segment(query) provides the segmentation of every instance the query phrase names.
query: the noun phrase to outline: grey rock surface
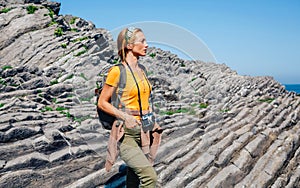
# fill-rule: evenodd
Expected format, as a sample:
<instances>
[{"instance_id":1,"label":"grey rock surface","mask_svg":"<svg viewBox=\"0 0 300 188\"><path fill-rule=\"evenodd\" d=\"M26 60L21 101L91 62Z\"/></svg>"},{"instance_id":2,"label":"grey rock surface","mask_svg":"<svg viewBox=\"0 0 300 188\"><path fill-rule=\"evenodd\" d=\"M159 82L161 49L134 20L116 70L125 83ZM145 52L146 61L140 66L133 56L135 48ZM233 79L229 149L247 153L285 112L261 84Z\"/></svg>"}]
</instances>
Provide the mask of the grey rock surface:
<instances>
[{"instance_id":1,"label":"grey rock surface","mask_svg":"<svg viewBox=\"0 0 300 188\"><path fill-rule=\"evenodd\" d=\"M117 60L115 45L110 32L104 29L95 28L94 24L72 15L59 15L60 4L43 0L0 0L0 124L0 187L101 187L117 172L122 162L119 158L111 172L105 172L104 165L109 132L100 126L96 112L94 91L97 81L101 80L99 73L104 72ZM300 172L299 168L300 154L300 97L294 93L286 91L284 87L270 76L255 77L239 75L224 64L217 64L208 62L183 60L175 55L157 48L149 48L147 55L139 60L148 68L149 76L155 92L155 110L160 124L164 129L162 142L155 165L158 175L159 187L273 187L300 187ZM34 13L28 13L27 6L37 7Z\"/></svg>"}]
</instances>

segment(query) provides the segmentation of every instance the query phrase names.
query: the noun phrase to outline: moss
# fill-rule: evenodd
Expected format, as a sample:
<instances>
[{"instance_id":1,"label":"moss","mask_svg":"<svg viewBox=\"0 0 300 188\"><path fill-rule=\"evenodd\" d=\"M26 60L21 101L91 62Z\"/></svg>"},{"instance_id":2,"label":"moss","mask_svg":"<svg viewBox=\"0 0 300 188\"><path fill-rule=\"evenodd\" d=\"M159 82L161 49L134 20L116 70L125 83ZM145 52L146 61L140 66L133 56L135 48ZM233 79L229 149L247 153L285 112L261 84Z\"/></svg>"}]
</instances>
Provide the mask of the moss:
<instances>
[{"instance_id":1,"label":"moss","mask_svg":"<svg viewBox=\"0 0 300 188\"><path fill-rule=\"evenodd\" d=\"M1 108L6 104L1 103L0 104L0 108Z\"/></svg>"}]
</instances>

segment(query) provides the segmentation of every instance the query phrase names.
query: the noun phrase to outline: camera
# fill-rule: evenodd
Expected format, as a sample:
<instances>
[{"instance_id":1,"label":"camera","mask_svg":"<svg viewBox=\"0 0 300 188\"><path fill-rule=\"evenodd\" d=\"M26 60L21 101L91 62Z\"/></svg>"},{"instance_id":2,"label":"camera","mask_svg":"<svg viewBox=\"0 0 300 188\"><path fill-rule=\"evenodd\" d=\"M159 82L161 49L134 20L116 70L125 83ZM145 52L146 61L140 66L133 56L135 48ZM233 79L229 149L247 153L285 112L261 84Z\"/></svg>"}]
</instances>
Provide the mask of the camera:
<instances>
[{"instance_id":1,"label":"camera","mask_svg":"<svg viewBox=\"0 0 300 188\"><path fill-rule=\"evenodd\" d=\"M144 115L141 117L142 128L144 132L151 131L154 127L155 121L155 117L153 113L149 113Z\"/></svg>"}]
</instances>

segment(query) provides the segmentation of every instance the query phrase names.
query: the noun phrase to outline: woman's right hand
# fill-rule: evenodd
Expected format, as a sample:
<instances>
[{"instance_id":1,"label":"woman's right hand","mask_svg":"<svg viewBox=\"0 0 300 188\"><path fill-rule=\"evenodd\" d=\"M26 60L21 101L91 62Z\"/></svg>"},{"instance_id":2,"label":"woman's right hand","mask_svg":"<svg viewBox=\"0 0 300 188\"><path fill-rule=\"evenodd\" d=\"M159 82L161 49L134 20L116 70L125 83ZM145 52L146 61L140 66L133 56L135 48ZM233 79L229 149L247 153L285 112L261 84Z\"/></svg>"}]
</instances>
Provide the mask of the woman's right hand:
<instances>
[{"instance_id":1,"label":"woman's right hand","mask_svg":"<svg viewBox=\"0 0 300 188\"><path fill-rule=\"evenodd\" d=\"M124 119L125 126L130 129L136 127L134 126L139 126L140 122L140 121L137 120L134 116L127 114L125 114Z\"/></svg>"}]
</instances>

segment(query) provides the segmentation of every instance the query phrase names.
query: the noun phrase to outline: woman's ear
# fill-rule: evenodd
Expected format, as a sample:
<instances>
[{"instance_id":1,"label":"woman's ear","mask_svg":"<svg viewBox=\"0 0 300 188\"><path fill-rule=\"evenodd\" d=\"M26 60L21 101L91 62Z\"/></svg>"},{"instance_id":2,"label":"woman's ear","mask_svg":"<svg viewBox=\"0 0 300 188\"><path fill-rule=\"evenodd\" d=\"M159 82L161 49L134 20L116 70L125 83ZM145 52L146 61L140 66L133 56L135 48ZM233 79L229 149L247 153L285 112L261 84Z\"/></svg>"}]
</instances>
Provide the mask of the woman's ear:
<instances>
[{"instance_id":1,"label":"woman's ear","mask_svg":"<svg viewBox=\"0 0 300 188\"><path fill-rule=\"evenodd\" d=\"M126 48L127 46L127 49L131 50L133 48L133 44L127 44Z\"/></svg>"}]
</instances>

